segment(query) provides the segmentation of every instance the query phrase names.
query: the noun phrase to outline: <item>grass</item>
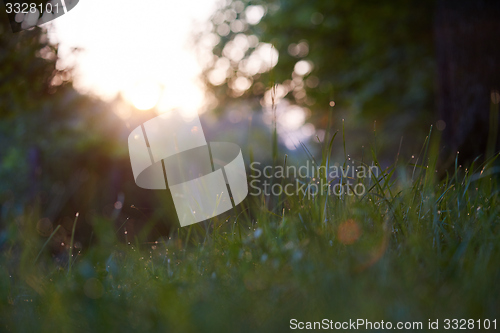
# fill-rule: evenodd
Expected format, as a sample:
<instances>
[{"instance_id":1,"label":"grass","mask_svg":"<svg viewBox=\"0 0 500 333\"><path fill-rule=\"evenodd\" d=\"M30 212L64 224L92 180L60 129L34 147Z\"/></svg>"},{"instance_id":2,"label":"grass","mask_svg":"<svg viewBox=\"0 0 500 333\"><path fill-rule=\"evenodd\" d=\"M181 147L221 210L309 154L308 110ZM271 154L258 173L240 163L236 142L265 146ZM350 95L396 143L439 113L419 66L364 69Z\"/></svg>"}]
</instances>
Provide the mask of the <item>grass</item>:
<instances>
[{"instance_id":1,"label":"grass","mask_svg":"<svg viewBox=\"0 0 500 333\"><path fill-rule=\"evenodd\" d=\"M208 332L288 331L292 317L300 321L319 321L326 318L336 321L363 319L373 321L410 322L421 321L426 332L428 320L444 319L500 319L500 246L499 189L493 166L497 155L480 164L476 161L465 170L456 163L454 173L439 181L436 171L437 143L428 136L419 156L407 163L400 157L377 178L363 181L369 192L361 197L319 195L312 197L297 195L277 198L249 197L233 212L190 227L174 230L170 236L146 245L137 239L129 244L119 243L112 221L96 217L93 222L96 245L78 254L70 247L68 257L58 261L50 258L46 246L53 234L42 239L36 232L37 210L28 211L8 228L8 238L0 260L0 326L2 331L43 332L137 331ZM328 165L334 134L330 133L323 151L322 165ZM372 159L378 164L376 154L372 150Z\"/></svg>"}]
</instances>

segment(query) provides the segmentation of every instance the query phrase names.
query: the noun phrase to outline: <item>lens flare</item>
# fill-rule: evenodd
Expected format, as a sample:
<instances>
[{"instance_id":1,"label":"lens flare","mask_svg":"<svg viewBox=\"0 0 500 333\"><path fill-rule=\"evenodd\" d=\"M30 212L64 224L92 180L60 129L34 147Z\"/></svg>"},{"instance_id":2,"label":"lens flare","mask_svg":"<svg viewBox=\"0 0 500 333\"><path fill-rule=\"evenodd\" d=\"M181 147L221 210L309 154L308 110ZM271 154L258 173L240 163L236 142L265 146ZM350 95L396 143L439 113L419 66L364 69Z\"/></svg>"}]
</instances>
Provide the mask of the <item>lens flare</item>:
<instances>
[{"instance_id":1,"label":"lens flare","mask_svg":"<svg viewBox=\"0 0 500 333\"><path fill-rule=\"evenodd\" d=\"M359 238L361 234L361 230L360 227L357 222L352 219L350 219L340 224L338 228L338 238L340 242L347 245L352 244Z\"/></svg>"}]
</instances>

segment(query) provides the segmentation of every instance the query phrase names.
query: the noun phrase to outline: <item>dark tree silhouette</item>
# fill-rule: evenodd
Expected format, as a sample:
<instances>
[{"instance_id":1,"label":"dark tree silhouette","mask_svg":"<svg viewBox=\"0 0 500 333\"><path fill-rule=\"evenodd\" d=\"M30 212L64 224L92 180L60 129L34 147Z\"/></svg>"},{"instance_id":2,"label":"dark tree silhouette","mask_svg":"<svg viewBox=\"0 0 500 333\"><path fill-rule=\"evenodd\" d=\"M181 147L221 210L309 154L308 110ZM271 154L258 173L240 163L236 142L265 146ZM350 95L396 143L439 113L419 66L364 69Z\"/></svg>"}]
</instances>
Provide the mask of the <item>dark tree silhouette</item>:
<instances>
[{"instance_id":1,"label":"dark tree silhouette","mask_svg":"<svg viewBox=\"0 0 500 333\"><path fill-rule=\"evenodd\" d=\"M500 1L478 0L474 1L462 0L441 0L438 2L435 23L436 48L439 79L438 112L446 127L443 132L444 140L449 158L447 165L454 159L456 151L460 151L461 158L469 160L486 152L489 135L495 136L495 128L498 128L498 117L493 112L490 116L490 103L494 102L498 103L495 92L500 86ZM489 146L490 154L496 149L493 141ZM491 110L495 113L495 106Z\"/></svg>"}]
</instances>

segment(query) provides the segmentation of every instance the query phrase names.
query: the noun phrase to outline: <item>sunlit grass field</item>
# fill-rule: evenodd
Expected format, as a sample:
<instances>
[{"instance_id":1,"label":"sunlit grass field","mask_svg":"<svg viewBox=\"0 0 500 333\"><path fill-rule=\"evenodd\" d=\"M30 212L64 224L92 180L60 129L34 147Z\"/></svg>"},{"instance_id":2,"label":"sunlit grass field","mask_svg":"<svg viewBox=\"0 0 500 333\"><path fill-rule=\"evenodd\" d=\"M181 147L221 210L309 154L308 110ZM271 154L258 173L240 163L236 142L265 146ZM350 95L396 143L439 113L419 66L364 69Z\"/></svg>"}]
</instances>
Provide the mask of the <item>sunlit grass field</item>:
<instances>
[{"instance_id":1,"label":"sunlit grass field","mask_svg":"<svg viewBox=\"0 0 500 333\"><path fill-rule=\"evenodd\" d=\"M136 238L123 242L118 240L125 229L116 229L112 220L97 217L93 222L95 246L78 252L71 243L65 260L53 260L47 246L51 236L41 237L35 228L39 217L35 206L9 226L1 255L0 286L0 331L45 332L157 331L166 332L264 332L289 331L291 318L300 321L346 321L360 319L373 321L410 322L421 321L426 332L429 319L500 319L500 244L499 189L494 165L497 155L465 167L457 164L451 174L436 172L438 143L430 134L423 144L422 151L410 162L396 156L394 164L384 169L378 178L351 181L363 181L368 192L363 196L327 196L249 197L233 212L190 227L173 228L170 235L152 243ZM329 164L332 132L323 147L323 157L317 166ZM377 153L373 150L359 163L377 163ZM276 164L283 164L287 161L276 151Z\"/></svg>"}]
</instances>

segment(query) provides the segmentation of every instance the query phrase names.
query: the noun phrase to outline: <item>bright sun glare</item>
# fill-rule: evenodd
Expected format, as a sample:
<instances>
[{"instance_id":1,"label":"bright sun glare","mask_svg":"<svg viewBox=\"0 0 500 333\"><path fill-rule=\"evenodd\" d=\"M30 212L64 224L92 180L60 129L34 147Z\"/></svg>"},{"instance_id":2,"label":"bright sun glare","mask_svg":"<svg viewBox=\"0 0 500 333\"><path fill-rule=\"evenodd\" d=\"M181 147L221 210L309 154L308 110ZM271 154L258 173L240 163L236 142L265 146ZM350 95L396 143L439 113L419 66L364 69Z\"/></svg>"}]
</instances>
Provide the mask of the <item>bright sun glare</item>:
<instances>
[{"instance_id":1,"label":"bright sun glare","mask_svg":"<svg viewBox=\"0 0 500 333\"><path fill-rule=\"evenodd\" d=\"M151 109L156 106L160 98L161 94L161 89L159 85L151 82L144 82L136 84L130 91L125 91L125 96L137 109L142 110L147 110Z\"/></svg>"},{"instance_id":2,"label":"bright sun glare","mask_svg":"<svg viewBox=\"0 0 500 333\"><path fill-rule=\"evenodd\" d=\"M118 0L87 0L81 2L74 10L54 21L54 27L49 30L52 41L60 43L61 66L75 66L75 87L85 93L92 93L106 100L112 100L118 94L122 94L127 102L140 110L147 110L157 107L158 112L166 112L174 108L183 108L190 112L199 111L204 102L204 94L197 78L201 70L193 51L187 47L193 22L204 22L212 14L216 0L171 1L157 0L128 1ZM75 46L84 50L75 57L70 51Z\"/></svg>"}]
</instances>

